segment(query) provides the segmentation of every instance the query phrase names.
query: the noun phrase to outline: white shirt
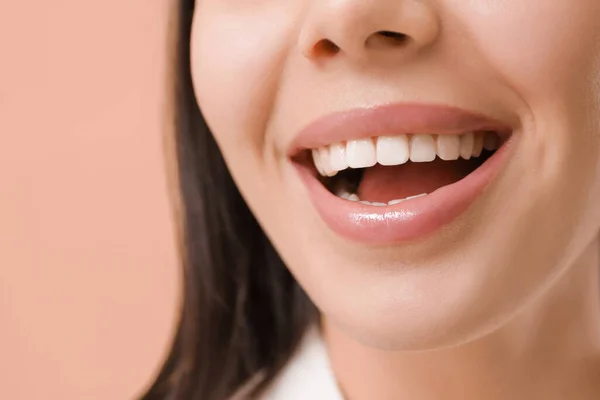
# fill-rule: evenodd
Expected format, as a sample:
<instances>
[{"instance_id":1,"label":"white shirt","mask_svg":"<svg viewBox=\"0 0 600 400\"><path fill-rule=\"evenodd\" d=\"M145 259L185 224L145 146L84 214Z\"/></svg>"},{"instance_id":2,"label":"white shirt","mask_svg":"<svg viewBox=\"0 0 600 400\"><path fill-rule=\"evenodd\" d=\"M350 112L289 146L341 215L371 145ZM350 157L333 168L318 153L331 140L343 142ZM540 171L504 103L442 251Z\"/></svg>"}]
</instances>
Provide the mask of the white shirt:
<instances>
[{"instance_id":1,"label":"white shirt","mask_svg":"<svg viewBox=\"0 0 600 400\"><path fill-rule=\"evenodd\" d=\"M325 345L320 334L316 328L307 331L297 352L262 395L259 400L344 400L339 389L331 367ZM248 400L245 395L252 387L251 381L230 400Z\"/></svg>"},{"instance_id":2,"label":"white shirt","mask_svg":"<svg viewBox=\"0 0 600 400\"><path fill-rule=\"evenodd\" d=\"M280 374L278 378L272 383L270 389L262 396L261 400L343 400L343 397L337 385L330 363L324 343L317 329L311 329L307 333L299 350Z\"/></svg>"}]
</instances>

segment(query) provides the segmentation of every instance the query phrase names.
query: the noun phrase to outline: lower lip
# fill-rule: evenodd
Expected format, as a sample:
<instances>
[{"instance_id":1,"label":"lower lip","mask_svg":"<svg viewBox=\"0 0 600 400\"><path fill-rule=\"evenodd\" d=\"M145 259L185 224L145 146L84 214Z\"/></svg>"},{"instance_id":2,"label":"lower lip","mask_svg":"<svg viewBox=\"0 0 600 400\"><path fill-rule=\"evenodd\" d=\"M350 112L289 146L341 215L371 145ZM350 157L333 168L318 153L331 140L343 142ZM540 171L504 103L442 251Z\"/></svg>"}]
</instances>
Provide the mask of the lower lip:
<instances>
[{"instance_id":1,"label":"lower lip","mask_svg":"<svg viewBox=\"0 0 600 400\"><path fill-rule=\"evenodd\" d=\"M296 164L300 176L307 188L314 207L331 230L341 236L354 241L372 245L387 245L415 241L431 234L448 224L467 211L469 207L482 193L498 174L513 145L514 134L485 163L461 180L440 188L426 196L411 199L395 205L383 206L371 206L343 199L328 191L313 174L312 170L303 165Z\"/></svg>"}]
</instances>

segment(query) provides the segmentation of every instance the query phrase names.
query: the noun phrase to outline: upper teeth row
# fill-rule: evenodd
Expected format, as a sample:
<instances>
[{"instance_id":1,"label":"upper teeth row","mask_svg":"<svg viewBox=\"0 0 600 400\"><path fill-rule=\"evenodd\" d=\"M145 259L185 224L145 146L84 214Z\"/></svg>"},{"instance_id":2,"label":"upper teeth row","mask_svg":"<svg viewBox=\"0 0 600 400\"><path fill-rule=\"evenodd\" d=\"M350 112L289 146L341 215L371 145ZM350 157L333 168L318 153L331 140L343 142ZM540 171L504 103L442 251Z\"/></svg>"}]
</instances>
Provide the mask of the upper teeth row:
<instances>
[{"instance_id":1,"label":"upper teeth row","mask_svg":"<svg viewBox=\"0 0 600 400\"><path fill-rule=\"evenodd\" d=\"M493 132L469 132L458 135L439 135L423 134L388 136L381 136L374 138L351 140L344 143L336 143L312 150L313 159L317 169L322 176L334 176L340 171L350 168L365 168L373 166L377 163L385 166L400 165L409 161L416 162L430 162L435 160L436 156L443 160L456 160L460 157L467 159L480 156L483 149L494 150L498 148L500 138Z\"/></svg>"}]
</instances>

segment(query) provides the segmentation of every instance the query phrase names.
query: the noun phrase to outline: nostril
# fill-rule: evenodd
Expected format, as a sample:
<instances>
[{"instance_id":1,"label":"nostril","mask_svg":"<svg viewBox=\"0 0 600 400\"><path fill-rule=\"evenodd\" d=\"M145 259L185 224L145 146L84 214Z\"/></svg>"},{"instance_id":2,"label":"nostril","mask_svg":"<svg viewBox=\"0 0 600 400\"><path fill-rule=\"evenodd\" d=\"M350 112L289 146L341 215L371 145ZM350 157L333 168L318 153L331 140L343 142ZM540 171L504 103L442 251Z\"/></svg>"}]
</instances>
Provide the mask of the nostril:
<instances>
[{"instance_id":1,"label":"nostril","mask_svg":"<svg viewBox=\"0 0 600 400\"><path fill-rule=\"evenodd\" d=\"M409 41L410 37L403 33L391 31L379 31L372 35L371 39L374 39L375 42L387 43L389 45L403 45Z\"/></svg>"},{"instance_id":2,"label":"nostril","mask_svg":"<svg viewBox=\"0 0 600 400\"><path fill-rule=\"evenodd\" d=\"M402 33L390 31L380 31L376 33L382 36L395 39L396 40L405 40L407 37L408 36Z\"/></svg>"},{"instance_id":3,"label":"nostril","mask_svg":"<svg viewBox=\"0 0 600 400\"><path fill-rule=\"evenodd\" d=\"M336 54L340 51L340 47L332 41L328 39L322 39L314 46L313 50L313 54L318 57L321 56L332 56Z\"/></svg>"},{"instance_id":4,"label":"nostril","mask_svg":"<svg viewBox=\"0 0 600 400\"><path fill-rule=\"evenodd\" d=\"M371 34L367 39L364 44L366 48L377 49L388 49L390 48L404 46L411 41L411 37L403 33L394 31L382 30ZM343 49L333 41L329 39L323 38L317 42L303 54L309 58L322 59L330 58L335 56L343 50L346 51L349 49Z\"/></svg>"}]
</instances>

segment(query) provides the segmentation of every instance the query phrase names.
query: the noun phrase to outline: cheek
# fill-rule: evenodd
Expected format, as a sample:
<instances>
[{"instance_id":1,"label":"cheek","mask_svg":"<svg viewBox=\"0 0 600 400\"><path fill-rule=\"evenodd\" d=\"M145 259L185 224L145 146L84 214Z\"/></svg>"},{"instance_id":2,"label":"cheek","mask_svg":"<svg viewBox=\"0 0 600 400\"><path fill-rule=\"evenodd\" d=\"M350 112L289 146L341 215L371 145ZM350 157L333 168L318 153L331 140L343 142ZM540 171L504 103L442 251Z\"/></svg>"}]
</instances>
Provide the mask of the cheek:
<instances>
[{"instance_id":1,"label":"cheek","mask_svg":"<svg viewBox=\"0 0 600 400\"><path fill-rule=\"evenodd\" d=\"M286 58L291 48L295 46L297 21L295 16L300 14L283 5L291 3L274 0L269 4L265 1L264 7L254 7L250 10L218 10L220 0L208 0L205 5L198 8L192 29L191 58L192 79L197 100L203 115L219 147L231 174L246 202L263 225L276 228L277 237L287 238L294 235L279 221L286 219L285 206L286 200L278 189L281 185L279 164L280 158L275 156L274 139L269 136L278 134L269 128L271 119L275 117L274 103L280 84ZM278 24L266 24L265 21L278 21Z\"/></svg>"},{"instance_id":2,"label":"cheek","mask_svg":"<svg viewBox=\"0 0 600 400\"><path fill-rule=\"evenodd\" d=\"M596 0L580 0L576 4L569 0L507 0L459 2L455 0L451 12L459 25L463 27L490 69L494 71L499 80L508 84L526 106L525 134L522 138L527 154L522 155L530 169L529 174L537 176L535 180L548 195L560 198L559 187L564 192L580 192L598 184L598 167L600 142L599 119L600 38L600 2Z\"/></svg>"},{"instance_id":3,"label":"cheek","mask_svg":"<svg viewBox=\"0 0 600 400\"><path fill-rule=\"evenodd\" d=\"M290 45L290 34L293 23L282 9L272 7L251 12L230 12L215 10L209 7L198 7L193 26L191 50L192 79L199 106L226 159L231 159L234 153L240 152L243 156L256 155L263 150L265 128L268 124L287 49ZM278 20L280 24L264 24L265 20ZM249 152L249 146L255 151Z\"/></svg>"},{"instance_id":4,"label":"cheek","mask_svg":"<svg viewBox=\"0 0 600 400\"><path fill-rule=\"evenodd\" d=\"M596 0L580 0L575 3L570 0L548 0L544 1L528 0L495 0L483 2L475 1L466 2L454 0L452 10L456 13L456 17L470 32L480 51L484 54L491 66L521 94L530 105L554 100L559 97L548 99L549 94L562 95L561 101L572 102L574 97L588 91L589 84L597 73L598 60L600 56L600 2Z\"/></svg>"}]
</instances>

